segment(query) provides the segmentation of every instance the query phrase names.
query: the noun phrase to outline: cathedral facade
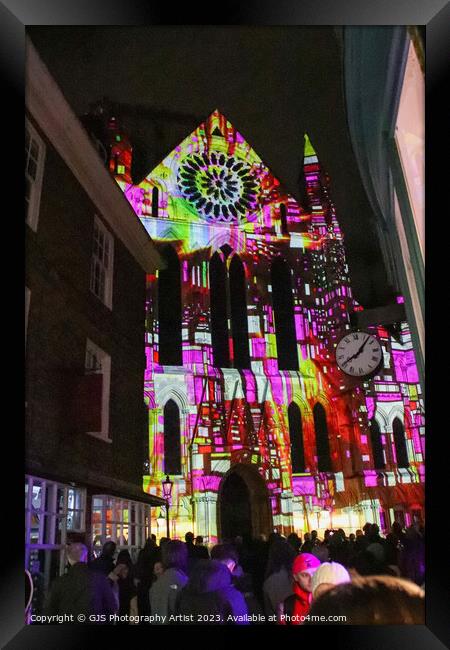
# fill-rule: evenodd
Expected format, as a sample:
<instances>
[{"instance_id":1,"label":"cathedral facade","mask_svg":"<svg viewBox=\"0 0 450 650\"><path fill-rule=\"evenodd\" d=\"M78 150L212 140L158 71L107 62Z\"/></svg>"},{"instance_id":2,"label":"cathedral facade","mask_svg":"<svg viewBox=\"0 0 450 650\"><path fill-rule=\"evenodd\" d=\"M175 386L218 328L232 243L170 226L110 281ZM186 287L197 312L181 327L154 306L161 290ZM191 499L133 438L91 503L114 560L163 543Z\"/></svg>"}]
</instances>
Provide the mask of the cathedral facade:
<instances>
[{"instance_id":1,"label":"cathedral facade","mask_svg":"<svg viewBox=\"0 0 450 650\"><path fill-rule=\"evenodd\" d=\"M353 299L342 234L330 195L330 182L307 135L304 150L305 202L299 205L235 128L216 110L136 186L131 180L131 145L112 122L111 172L165 260L166 267L147 279L145 404L148 410L148 460L143 481L144 491L161 496L165 475L174 482L170 506L170 537L182 539L188 530L212 543L239 534L253 535L339 528L352 532L370 520L386 530L395 519L407 525L424 517L424 435L423 402L407 323L400 323L395 329L381 325L367 329L382 343L383 361L376 375L368 379L352 379L336 366L335 347L342 336L351 334L350 313L361 308ZM156 510L152 529L159 537L166 534L165 514Z\"/></svg>"}]
</instances>

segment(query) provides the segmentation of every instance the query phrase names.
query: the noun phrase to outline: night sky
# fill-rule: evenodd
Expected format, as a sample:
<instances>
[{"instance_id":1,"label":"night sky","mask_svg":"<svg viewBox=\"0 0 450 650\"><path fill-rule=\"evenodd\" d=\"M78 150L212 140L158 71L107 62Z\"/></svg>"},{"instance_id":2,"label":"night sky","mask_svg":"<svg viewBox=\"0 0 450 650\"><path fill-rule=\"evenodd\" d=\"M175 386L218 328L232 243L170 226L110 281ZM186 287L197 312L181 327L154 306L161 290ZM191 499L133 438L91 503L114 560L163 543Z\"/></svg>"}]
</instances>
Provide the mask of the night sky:
<instances>
[{"instance_id":1,"label":"night sky","mask_svg":"<svg viewBox=\"0 0 450 650\"><path fill-rule=\"evenodd\" d=\"M371 222L374 217L362 185L350 141L345 117L341 46L333 27L288 27L186 26L54 27L28 27L27 32L76 114L81 115L88 110L89 104L105 96L120 104L117 116L129 134L134 148L133 178L137 183L217 107L228 118L289 191L302 202L301 169L303 158L303 134L307 131L323 166L331 176L331 194L344 235L354 295L366 307L387 302L381 292L387 283L379 248Z\"/></svg>"}]
</instances>

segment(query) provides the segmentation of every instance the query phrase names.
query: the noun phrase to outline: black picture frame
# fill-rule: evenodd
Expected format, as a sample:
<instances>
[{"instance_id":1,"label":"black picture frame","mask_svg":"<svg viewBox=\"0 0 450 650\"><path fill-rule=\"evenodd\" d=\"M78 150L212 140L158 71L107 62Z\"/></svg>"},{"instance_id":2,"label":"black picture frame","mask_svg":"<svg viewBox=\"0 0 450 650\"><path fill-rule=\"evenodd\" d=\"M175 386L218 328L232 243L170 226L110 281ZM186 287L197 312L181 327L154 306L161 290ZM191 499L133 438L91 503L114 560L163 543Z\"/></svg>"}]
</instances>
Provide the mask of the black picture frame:
<instances>
[{"instance_id":1,"label":"black picture frame","mask_svg":"<svg viewBox=\"0 0 450 650\"><path fill-rule=\"evenodd\" d=\"M441 145L439 139L444 132L442 102L444 74L447 70L450 10L446 0L436 0L425 3L421 0L380 0L376 3L358 0L329 0L292 3L287 0L275 2L251 0L241 5L233 1L226 13L226 24L283 25L426 25L427 123L427 156L436 155ZM17 198L23 193L22 168L22 153L13 156L22 137L24 112L24 64L25 28L29 25L103 25L166 24L173 24L173 9L159 11L144 0L124 2L74 2L70 0L4 0L0 7L0 62L3 84L4 138L11 141L5 145L8 172L4 192ZM13 470L13 478L4 494L7 510L4 514L4 549L5 554L1 601L2 613L1 640L3 648L39 648L80 648L90 634L100 643L100 634L110 640L117 637L117 628L85 628L69 626L24 626L23 536L23 444L16 416L13 436L11 428L4 428L4 436L14 438L12 452L4 450L3 459ZM445 554L432 552L427 544L426 626L356 627L336 626L332 631L334 644L360 649L385 647L389 650L423 648L432 650L445 647L441 641L448 640L448 590L444 589L441 573L442 564L448 563ZM437 507L440 476L438 472L439 440L430 436L428 451L426 495L428 539L441 542ZM9 314L17 303L17 319L22 323L21 299L24 282L16 260L4 273ZM295 641L298 635L301 643L318 642L322 633L331 628L311 626L300 631L277 628L276 636L286 642ZM244 642L252 640L257 627L221 629L221 635L230 634ZM8 237L23 237L23 232L16 232L23 221L15 208L9 212ZM439 193L437 173L427 173L427 208L430 208L431 195ZM19 377L16 403L8 403L8 409L15 409L15 413L23 412L22 383ZM198 24L193 7L189 7L187 15L178 12L176 19L186 18L186 24ZM16 351L23 350L22 325L13 328L17 332ZM155 628L144 630L148 640L153 639ZM163 642L169 642L172 631L165 628ZM432 397L428 402L431 411L428 421L434 421ZM6 368L18 367L17 355ZM177 629L187 640L188 628ZM137 633L135 628L130 633L130 637Z\"/></svg>"}]
</instances>

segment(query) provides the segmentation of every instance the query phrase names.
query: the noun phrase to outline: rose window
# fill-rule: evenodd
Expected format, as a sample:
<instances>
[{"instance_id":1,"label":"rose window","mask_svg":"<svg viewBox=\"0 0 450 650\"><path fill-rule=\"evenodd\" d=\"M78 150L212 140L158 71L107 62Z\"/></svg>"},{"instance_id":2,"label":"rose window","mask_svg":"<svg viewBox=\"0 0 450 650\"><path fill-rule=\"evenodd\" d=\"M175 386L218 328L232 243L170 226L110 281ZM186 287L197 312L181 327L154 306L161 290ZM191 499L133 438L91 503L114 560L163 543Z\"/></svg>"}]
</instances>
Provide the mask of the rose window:
<instances>
[{"instance_id":1,"label":"rose window","mask_svg":"<svg viewBox=\"0 0 450 650\"><path fill-rule=\"evenodd\" d=\"M222 153L212 152L211 153L195 154L184 159L179 169L178 176L178 183L185 198L196 207L199 213L203 214L208 220L226 222L232 222L241 219L245 216L249 219L256 209L257 197L257 182L248 165L232 156L226 156Z\"/></svg>"}]
</instances>

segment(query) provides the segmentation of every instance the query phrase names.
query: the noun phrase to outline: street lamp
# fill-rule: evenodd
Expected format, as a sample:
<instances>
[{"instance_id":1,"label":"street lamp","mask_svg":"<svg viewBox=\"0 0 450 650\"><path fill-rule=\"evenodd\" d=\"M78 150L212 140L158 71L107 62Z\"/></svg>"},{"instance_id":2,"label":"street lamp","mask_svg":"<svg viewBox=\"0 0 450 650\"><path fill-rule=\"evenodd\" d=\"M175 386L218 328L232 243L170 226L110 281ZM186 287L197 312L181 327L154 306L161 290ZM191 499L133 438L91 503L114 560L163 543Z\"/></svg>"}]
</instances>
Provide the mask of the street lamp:
<instances>
[{"instance_id":1,"label":"street lamp","mask_svg":"<svg viewBox=\"0 0 450 650\"><path fill-rule=\"evenodd\" d=\"M170 538L169 519L169 499L170 501L173 486L173 482L170 480L169 475L166 475L165 481L162 481L163 498L165 499L166 503L166 517L167 533L167 537Z\"/></svg>"}]
</instances>

